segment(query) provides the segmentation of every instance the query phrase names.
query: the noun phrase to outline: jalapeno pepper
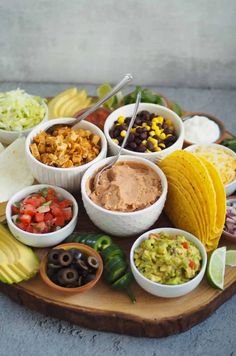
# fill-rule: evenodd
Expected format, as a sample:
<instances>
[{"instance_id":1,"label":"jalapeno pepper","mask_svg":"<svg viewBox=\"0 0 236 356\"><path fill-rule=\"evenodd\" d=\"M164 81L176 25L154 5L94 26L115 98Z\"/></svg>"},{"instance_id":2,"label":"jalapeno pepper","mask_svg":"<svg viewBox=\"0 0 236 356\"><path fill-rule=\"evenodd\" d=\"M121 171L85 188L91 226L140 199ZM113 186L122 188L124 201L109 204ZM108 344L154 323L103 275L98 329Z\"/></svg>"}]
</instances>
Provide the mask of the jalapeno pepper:
<instances>
[{"instance_id":1,"label":"jalapeno pepper","mask_svg":"<svg viewBox=\"0 0 236 356\"><path fill-rule=\"evenodd\" d=\"M74 242L83 243L90 246L91 247L98 251L101 251L106 248L110 245L112 244L112 242L111 238L107 235L102 234L98 234L90 233L92 234L84 233L78 233L74 232L67 238L67 242Z\"/></svg>"},{"instance_id":2,"label":"jalapeno pepper","mask_svg":"<svg viewBox=\"0 0 236 356\"><path fill-rule=\"evenodd\" d=\"M104 278L108 283L112 283L114 282L124 274L128 267L126 262L122 257L118 256L115 256L107 262L104 266Z\"/></svg>"},{"instance_id":3,"label":"jalapeno pepper","mask_svg":"<svg viewBox=\"0 0 236 356\"><path fill-rule=\"evenodd\" d=\"M131 290L129 286L131 282L132 282L134 278L133 279L133 274L129 271L113 283L112 283L111 287L115 289L120 291L124 291L130 298L133 303L137 302L136 301L136 299Z\"/></svg>"},{"instance_id":4,"label":"jalapeno pepper","mask_svg":"<svg viewBox=\"0 0 236 356\"><path fill-rule=\"evenodd\" d=\"M128 265L126 261L125 253L117 244L113 243L111 238L108 236L103 234L87 233L82 233L74 232L67 238L66 242L74 242L83 243L90 246L96 250L100 253L104 263L104 277L105 281L111 285L111 287L117 290L125 292L130 298L133 303L136 301L134 296L130 290L129 285L133 280L132 273L128 269Z\"/></svg>"},{"instance_id":5,"label":"jalapeno pepper","mask_svg":"<svg viewBox=\"0 0 236 356\"><path fill-rule=\"evenodd\" d=\"M113 257L118 256L124 258L125 258L125 254L123 250L117 245L113 243L101 251L101 255L105 264L107 262L111 259L113 259Z\"/></svg>"}]
</instances>

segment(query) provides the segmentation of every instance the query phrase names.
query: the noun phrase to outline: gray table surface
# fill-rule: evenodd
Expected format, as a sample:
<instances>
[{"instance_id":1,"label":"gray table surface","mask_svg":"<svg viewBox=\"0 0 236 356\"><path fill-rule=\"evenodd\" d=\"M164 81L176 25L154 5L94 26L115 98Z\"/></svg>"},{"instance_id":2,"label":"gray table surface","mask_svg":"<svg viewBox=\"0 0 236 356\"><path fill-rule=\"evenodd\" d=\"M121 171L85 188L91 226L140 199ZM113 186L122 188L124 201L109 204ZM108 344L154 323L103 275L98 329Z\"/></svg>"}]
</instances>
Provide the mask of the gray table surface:
<instances>
[{"instance_id":1,"label":"gray table surface","mask_svg":"<svg viewBox=\"0 0 236 356\"><path fill-rule=\"evenodd\" d=\"M90 330L39 314L14 303L5 296L0 293L0 356L26 355L35 356L48 355L52 356L67 355L129 355L144 356L149 355L156 356L160 355L164 356L193 355L236 356L236 295L219 308L213 315L203 322L184 333L160 339L137 338L110 333L106 333ZM236 90L207 90L183 88L155 88L190 111L202 111L214 114L225 122L227 129L236 134ZM10 90L20 86L30 93L46 96L50 96L69 86L69 84L25 83L0 83L0 91ZM90 94L95 94L95 87L90 85L77 85L87 88Z\"/></svg>"}]
</instances>

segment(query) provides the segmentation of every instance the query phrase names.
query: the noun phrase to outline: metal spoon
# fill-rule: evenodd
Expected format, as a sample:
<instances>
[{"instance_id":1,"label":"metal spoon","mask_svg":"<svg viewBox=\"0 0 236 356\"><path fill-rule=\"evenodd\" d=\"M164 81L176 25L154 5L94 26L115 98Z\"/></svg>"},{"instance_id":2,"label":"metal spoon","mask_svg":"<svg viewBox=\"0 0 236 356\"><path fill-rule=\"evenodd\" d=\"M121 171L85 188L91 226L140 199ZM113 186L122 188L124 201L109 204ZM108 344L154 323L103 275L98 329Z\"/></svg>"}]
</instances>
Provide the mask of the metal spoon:
<instances>
[{"instance_id":1,"label":"metal spoon","mask_svg":"<svg viewBox=\"0 0 236 356\"><path fill-rule=\"evenodd\" d=\"M121 154L122 150L125 146L129 136L131 129L132 128L136 118L137 113L141 98L141 92L138 92L135 105L133 114L127 130L126 135L119 150L117 154L112 160L112 161L105 166L98 172L97 172L95 177L94 178L94 189L96 189L98 185L101 174L106 170L112 167L118 160Z\"/></svg>"},{"instance_id":2,"label":"metal spoon","mask_svg":"<svg viewBox=\"0 0 236 356\"><path fill-rule=\"evenodd\" d=\"M113 96L125 86L132 81L133 78L131 74L126 74L122 80L104 97L102 98L96 103L73 121L73 122L65 125L70 126L74 129L77 127L78 123L87 117ZM56 128L54 127L61 126L58 124L56 124L48 128L47 132L51 132Z\"/></svg>"}]
</instances>

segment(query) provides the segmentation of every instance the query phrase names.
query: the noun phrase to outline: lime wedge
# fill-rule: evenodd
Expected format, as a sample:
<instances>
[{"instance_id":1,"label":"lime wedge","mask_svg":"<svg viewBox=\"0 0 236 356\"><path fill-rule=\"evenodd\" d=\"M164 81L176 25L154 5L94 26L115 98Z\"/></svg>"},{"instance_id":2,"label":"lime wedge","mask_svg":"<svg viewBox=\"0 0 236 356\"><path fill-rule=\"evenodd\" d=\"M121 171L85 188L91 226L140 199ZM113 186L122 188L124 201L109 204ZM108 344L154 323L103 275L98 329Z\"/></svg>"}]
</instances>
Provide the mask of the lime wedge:
<instances>
[{"instance_id":1,"label":"lime wedge","mask_svg":"<svg viewBox=\"0 0 236 356\"><path fill-rule=\"evenodd\" d=\"M226 253L226 265L229 266L236 266L236 250L228 250Z\"/></svg>"},{"instance_id":2,"label":"lime wedge","mask_svg":"<svg viewBox=\"0 0 236 356\"><path fill-rule=\"evenodd\" d=\"M107 83L105 83L101 85L97 88L97 93L99 98L102 98L109 93L112 89L111 85ZM104 105L104 106L108 108L112 108L114 103L114 95L113 97L106 101Z\"/></svg>"},{"instance_id":3,"label":"lime wedge","mask_svg":"<svg viewBox=\"0 0 236 356\"><path fill-rule=\"evenodd\" d=\"M210 284L214 287L223 290L224 286L225 263L226 257L226 247L222 247L217 249L211 254L209 261L207 269L207 278Z\"/></svg>"}]
</instances>

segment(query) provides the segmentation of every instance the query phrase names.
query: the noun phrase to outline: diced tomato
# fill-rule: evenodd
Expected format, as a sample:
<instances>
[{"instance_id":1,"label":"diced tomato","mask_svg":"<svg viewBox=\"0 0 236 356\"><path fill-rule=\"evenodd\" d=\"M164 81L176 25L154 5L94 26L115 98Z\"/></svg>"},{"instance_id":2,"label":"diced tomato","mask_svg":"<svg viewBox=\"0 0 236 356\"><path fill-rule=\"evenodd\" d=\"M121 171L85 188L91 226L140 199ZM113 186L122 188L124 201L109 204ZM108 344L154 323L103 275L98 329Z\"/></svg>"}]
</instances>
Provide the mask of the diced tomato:
<instances>
[{"instance_id":1,"label":"diced tomato","mask_svg":"<svg viewBox=\"0 0 236 356\"><path fill-rule=\"evenodd\" d=\"M41 213L37 212L34 217L34 218L36 222L40 222L44 221L44 213Z\"/></svg>"},{"instance_id":2,"label":"diced tomato","mask_svg":"<svg viewBox=\"0 0 236 356\"><path fill-rule=\"evenodd\" d=\"M72 208L70 207L66 207L68 208L63 209L63 215L65 220L68 221L72 219Z\"/></svg>"},{"instance_id":3,"label":"diced tomato","mask_svg":"<svg viewBox=\"0 0 236 356\"><path fill-rule=\"evenodd\" d=\"M189 262L189 267L192 269L196 268L195 267L195 262L191 260Z\"/></svg>"},{"instance_id":4,"label":"diced tomato","mask_svg":"<svg viewBox=\"0 0 236 356\"><path fill-rule=\"evenodd\" d=\"M34 230L35 231L38 233L45 233L49 231L48 228L48 227L45 222L38 222L36 225L35 223Z\"/></svg>"},{"instance_id":5,"label":"diced tomato","mask_svg":"<svg viewBox=\"0 0 236 356\"><path fill-rule=\"evenodd\" d=\"M13 205L12 204L11 211L12 209L12 214L15 215L19 213L19 208L17 206Z\"/></svg>"},{"instance_id":6,"label":"diced tomato","mask_svg":"<svg viewBox=\"0 0 236 356\"><path fill-rule=\"evenodd\" d=\"M61 216L56 216L55 221L55 225L58 226L63 227L65 224L65 219L63 215Z\"/></svg>"},{"instance_id":7,"label":"diced tomato","mask_svg":"<svg viewBox=\"0 0 236 356\"><path fill-rule=\"evenodd\" d=\"M57 205L59 204L53 203L52 203L50 207L51 212L55 217L59 216L63 216L63 214L62 209Z\"/></svg>"},{"instance_id":8,"label":"diced tomato","mask_svg":"<svg viewBox=\"0 0 236 356\"><path fill-rule=\"evenodd\" d=\"M25 231L31 233L33 233L33 229L32 225L29 225L27 226Z\"/></svg>"},{"instance_id":9,"label":"diced tomato","mask_svg":"<svg viewBox=\"0 0 236 356\"><path fill-rule=\"evenodd\" d=\"M26 231L28 225L21 222L16 222L16 226L22 230Z\"/></svg>"},{"instance_id":10,"label":"diced tomato","mask_svg":"<svg viewBox=\"0 0 236 356\"><path fill-rule=\"evenodd\" d=\"M35 212L36 214L36 209L33 205L29 204L23 204L25 205L21 205L20 209L20 213L22 214L26 214L32 216L34 216Z\"/></svg>"},{"instance_id":11,"label":"diced tomato","mask_svg":"<svg viewBox=\"0 0 236 356\"><path fill-rule=\"evenodd\" d=\"M27 197L23 200L23 204L25 205L29 204L35 207L36 208L37 208L42 205L46 201L44 197L39 195L37 196L33 195L35 196L31 196Z\"/></svg>"},{"instance_id":12,"label":"diced tomato","mask_svg":"<svg viewBox=\"0 0 236 356\"><path fill-rule=\"evenodd\" d=\"M60 200L59 205L62 209L67 208L72 206L72 201L68 199L65 199L61 201Z\"/></svg>"},{"instance_id":13,"label":"diced tomato","mask_svg":"<svg viewBox=\"0 0 236 356\"><path fill-rule=\"evenodd\" d=\"M53 215L50 213L48 212L44 214L44 221L47 222L52 222L53 218Z\"/></svg>"},{"instance_id":14,"label":"diced tomato","mask_svg":"<svg viewBox=\"0 0 236 356\"><path fill-rule=\"evenodd\" d=\"M182 244L183 248L188 249L189 247L189 246L188 242L183 242Z\"/></svg>"},{"instance_id":15,"label":"diced tomato","mask_svg":"<svg viewBox=\"0 0 236 356\"><path fill-rule=\"evenodd\" d=\"M27 225L31 223L31 216L27 214L21 214L23 215L19 215L19 221L22 223Z\"/></svg>"}]
</instances>

